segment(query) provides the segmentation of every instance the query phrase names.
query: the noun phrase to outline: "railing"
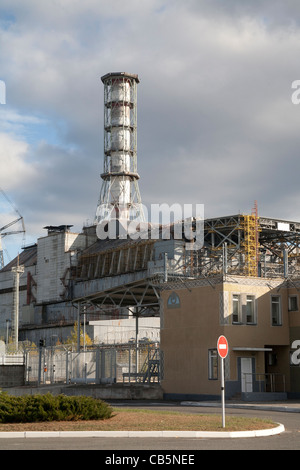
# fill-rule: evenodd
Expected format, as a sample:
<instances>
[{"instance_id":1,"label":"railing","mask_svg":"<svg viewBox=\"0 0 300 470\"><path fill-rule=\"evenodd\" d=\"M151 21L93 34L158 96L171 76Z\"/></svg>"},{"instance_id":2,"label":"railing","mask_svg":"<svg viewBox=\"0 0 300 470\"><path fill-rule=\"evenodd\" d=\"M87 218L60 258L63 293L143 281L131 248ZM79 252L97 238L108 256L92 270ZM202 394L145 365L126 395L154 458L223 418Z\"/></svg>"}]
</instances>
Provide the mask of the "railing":
<instances>
[{"instance_id":1,"label":"railing","mask_svg":"<svg viewBox=\"0 0 300 470\"><path fill-rule=\"evenodd\" d=\"M245 392L253 392L255 387L255 391L267 393L284 392L286 391L286 383L284 374L276 373L244 373L244 384Z\"/></svg>"}]
</instances>

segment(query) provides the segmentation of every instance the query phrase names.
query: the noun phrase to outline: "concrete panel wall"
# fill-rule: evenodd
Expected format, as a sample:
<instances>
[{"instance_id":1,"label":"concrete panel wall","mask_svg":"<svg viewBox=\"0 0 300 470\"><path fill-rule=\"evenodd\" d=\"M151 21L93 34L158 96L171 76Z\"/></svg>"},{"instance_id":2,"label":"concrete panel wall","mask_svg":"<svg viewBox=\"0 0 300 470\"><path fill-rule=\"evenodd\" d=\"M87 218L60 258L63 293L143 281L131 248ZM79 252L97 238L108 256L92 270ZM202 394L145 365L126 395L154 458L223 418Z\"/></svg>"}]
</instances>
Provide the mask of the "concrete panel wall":
<instances>
[{"instance_id":1,"label":"concrete panel wall","mask_svg":"<svg viewBox=\"0 0 300 470\"><path fill-rule=\"evenodd\" d=\"M90 322L89 325L94 327L93 335L97 343L104 343L108 344L119 343L126 343L132 339L135 340L136 332L136 322L135 318L128 318L130 319L109 320L105 320ZM138 321L138 339L147 338L151 341L156 342L160 342L160 318L151 317L149 318L140 318Z\"/></svg>"},{"instance_id":2,"label":"concrete panel wall","mask_svg":"<svg viewBox=\"0 0 300 470\"><path fill-rule=\"evenodd\" d=\"M25 375L25 366L23 365L0 365L0 388L11 387L16 387L24 385L25 383L24 379Z\"/></svg>"}]
</instances>

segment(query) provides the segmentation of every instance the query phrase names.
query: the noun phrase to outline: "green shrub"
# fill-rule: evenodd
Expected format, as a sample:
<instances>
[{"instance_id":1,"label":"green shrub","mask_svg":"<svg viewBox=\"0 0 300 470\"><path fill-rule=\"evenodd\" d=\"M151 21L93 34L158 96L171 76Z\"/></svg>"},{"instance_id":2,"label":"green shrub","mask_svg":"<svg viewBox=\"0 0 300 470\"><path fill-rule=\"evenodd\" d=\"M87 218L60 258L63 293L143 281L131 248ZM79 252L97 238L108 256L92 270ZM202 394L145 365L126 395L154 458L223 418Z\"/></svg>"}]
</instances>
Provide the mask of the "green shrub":
<instances>
[{"instance_id":1,"label":"green shrub","mask_svg":"<svg viewBox=\"0 0 300 470\"><path fill-rule=\"evenodd\" d=\"M73 420L90 420L107 419L111 417L113 409L107 403L101 400L90 397L82 396L68 396L62 395L54 396L49 393L42 395L28 395L19 397L11 396L6 393L0 393L0 423L31 422Z\"/></svg>"}]
</instances>

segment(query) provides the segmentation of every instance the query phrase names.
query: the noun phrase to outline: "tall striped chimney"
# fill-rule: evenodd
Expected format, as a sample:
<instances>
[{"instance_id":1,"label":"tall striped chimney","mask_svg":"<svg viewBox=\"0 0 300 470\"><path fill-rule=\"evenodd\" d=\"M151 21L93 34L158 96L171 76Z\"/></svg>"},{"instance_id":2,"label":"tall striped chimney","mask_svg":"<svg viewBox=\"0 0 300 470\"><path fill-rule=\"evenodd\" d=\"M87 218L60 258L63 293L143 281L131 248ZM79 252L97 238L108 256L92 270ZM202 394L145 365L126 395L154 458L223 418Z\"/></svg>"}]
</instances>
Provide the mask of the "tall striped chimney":
<instances>
[{"instance_id":1,"label":"tall striped chimney","mask_svg":"<svg viewBox=\"0 0 300 470\"><path fill-rule=\"evenodd\" d=\"M94 223L99 223L112 219L116 219L118 223L125 223L131 220L138 220L143 221L144 217L138 183L139 176L137 172L137 86L139 79L137 75L123 72L109 73L101 77L104 87L104 169L101 176L103 180Z\"/></svg>"}]
</instances>

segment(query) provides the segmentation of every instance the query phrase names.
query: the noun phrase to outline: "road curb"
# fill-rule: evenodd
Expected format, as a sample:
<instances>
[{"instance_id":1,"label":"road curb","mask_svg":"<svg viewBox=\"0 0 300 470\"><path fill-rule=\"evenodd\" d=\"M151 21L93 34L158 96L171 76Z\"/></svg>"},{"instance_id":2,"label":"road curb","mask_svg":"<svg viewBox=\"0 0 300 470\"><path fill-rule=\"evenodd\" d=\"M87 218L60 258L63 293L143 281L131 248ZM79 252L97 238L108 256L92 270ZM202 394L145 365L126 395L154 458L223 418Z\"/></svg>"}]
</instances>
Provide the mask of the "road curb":
<instances>
[{"instance_id":1,"label":"road curb","mask_svg":"<svg viewBox=\"0 0 300 470\"><path fill-rule=\"evenodd\" d=\"M238 404L240 403L232 404L226 403L225 408L253 410L268 411L286 412L293 413L300 413L300 407L294 407L290 405L286 406L286 405L259 404ZM179 404L182 406L210 407L220 408L221 404L218 402L200 402L184 401Z\"/></svg>"},{"instance_id":2,"label":"road curb","mask_svg":"<svg viewBox=\"0 0 300 470\"><path fill-rule=\"evenodd\" d=\"M151 437L164 438L231 438L262 437L276 435L285 431L284 426L280 423L274 428L261 430L245 431L231 431L233 432L219 431L214 432L212 431L40 431L0 432L0 439L5 438L79 438L77 437L105 438L109 437L112 438L116 437L139 438Z\"/></svg>"}]
</instances>

